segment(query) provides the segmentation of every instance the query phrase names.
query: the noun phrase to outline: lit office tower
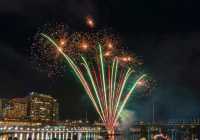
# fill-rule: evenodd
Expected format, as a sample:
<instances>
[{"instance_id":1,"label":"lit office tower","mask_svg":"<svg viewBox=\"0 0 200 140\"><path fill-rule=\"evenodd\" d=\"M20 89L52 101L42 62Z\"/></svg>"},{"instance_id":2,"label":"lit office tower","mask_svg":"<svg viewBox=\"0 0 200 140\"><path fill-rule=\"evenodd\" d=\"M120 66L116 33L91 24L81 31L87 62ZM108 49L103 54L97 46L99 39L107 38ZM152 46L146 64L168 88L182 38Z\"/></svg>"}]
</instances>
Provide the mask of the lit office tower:
<instances>
[{"instance_id":1,"label":"lit office tower","mask_svg":"<svg viewBox=\"0 0 200 140\"><path fill-rule=\"evenodd\" d=\"M27 115L27 107L28 109L27 103L27 99L25 98L14 98L10 100L9 100L3 112L4 112L3 115L4 113L4 118L9 119L14 119L12 120L21 119L26 119Z\"/></svg>"},{"instance_id":2,"label":"lit office tower","mask_svg":"<svg viewBox=\"0 0 200 140\"><path fill-rule=\"evenodd\" d=\"M53 118L51 119L55 120L59 120L59 106L58 102L55 102L53 106Z\"/></svg>"},{"instance_id":3,"label":"lit office tower","mask_svg":"<svg viewBox=\"0 0 200 140\"><path fill-rule=\"evenodd\" d=\"M58 104L56 100L52 96L41 94L35 92L31 92L30 96L28 96L29 100L29 116L32 121L48 121L57 120L58 118Z\"/></svg>"},{"instance_id":4,"label":"lit office tower","mask_svg":"<svg viewBox=\"0 0 200 140\"><path fill-rule=\"evenodd\" d=\"M8 99L2 98L0 100L0 119L3 119L4 117L4 113L6 108L8 104Z\"/></svg>"}]
</instances>

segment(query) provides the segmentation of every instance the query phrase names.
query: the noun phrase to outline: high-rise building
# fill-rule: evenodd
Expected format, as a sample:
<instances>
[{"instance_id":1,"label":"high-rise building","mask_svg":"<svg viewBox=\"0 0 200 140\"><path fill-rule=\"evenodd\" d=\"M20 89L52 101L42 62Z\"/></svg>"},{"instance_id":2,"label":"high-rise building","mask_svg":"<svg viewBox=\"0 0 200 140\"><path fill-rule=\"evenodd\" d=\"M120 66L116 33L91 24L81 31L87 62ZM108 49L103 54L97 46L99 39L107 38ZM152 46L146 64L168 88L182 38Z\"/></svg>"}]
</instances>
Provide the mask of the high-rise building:
<instances>
[{"instance_id":1,"label":"high-rise building","mask_svg":"<svg viewBox=\"0 0 200 140\"><path fill-rule=\"evenodd\" d=\"M31 92L27 97L21 98L4 99L0 99L0 119L15 120L23 120L42 121L54 121L59 119L59 105L56 99L51 96L43 94L40 94L35 92Z\"/></svg>"},{"instance_id":2,"label":"high-rise building","mask_svg":"<svg viewBox=\"0 0 200 140\"><path fill-rule=\"evenodd\" d=\"M4 112L8 104L8 99L2 98L0 100L0 119L3 119L4 116Z\"/></svg>"},{"instance_id":3,"label":"high-rise building","mask_svg":"<svg viewBox=\"0 0 200 140\"><path fill-rule=\"evenodd\" d=\"M27 99L25 98L14 98L10 100L9 100L7 104L3 110L3 114L4 118L9 119L26 119L28 114L27 113L28 106L27 105Z\"/></svg>"},{"instance_id":4,"label":"high-rise building","mask_svg":"<svg viewBox=\"0 0 200 140\"><path fill-rule=\"evenodd\" d=\"M59 120L59 106L58 102L55 102L54 106L53 104L53 120Z\"/></svg>"},{"instance_id":5,"label":"high-rise building","mask_svg":"<svg viewBox=\"0 0 200 140\"><path fill-rule=\"evenodd\" d=\"M29 106L28 111L30 119L34 121L38 121L38 120L42 121L46 121L57 120L58 118L58 105L57 100L52 97L52 96L41 94L35 92L31 92L29 96L27 97L29 101Z\"/></svg>"}]
</instances>

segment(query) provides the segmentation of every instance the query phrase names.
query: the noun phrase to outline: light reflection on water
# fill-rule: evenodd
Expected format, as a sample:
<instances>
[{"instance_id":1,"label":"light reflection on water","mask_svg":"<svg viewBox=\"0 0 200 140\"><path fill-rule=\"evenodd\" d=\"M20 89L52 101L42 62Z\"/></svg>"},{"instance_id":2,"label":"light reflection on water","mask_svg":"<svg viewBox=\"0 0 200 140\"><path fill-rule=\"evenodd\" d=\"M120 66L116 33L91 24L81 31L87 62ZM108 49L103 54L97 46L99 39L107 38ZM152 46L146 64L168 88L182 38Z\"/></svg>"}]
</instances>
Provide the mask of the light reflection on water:
<instances>
[{"instance_id":1,"label":"light reflection on water","mask_svg":"<svg viewBox=\"0 0 200 140\"><path fill-rule=\"evenodd\" d=\"M155 134L151 133L148 133L148 135L146 135L142 133L128 133L126 136L126 133L113 135L109 135L103 134L99 132L63 132L65 131L59 132L38 131L34 132L22 132L22 131L20 132L8 133L1 136L0 134L0 140L150 140L154 139ZM179 138L172 135L167 135L169 136L168 138L170 139L164 139L167 140L197 140L193 138L195 137L194 133L189 139L185 139L184 136L186 135L182 134L183 137ZM159 137L157 140L161 140Z\"/></svg>"},{"instance_id":2,"label":"light reflection on water","mask_svg":"<svg viewBox=\"0 0 200 140\"><path fill-rule=\"evenodd\" d=\"M150 140L155 139L155 137L160 140L160 138L164 139L173 140L200 140L200 130L199 126L197 127L174 128L160 129L162 128L151 129L154 127L150 127L147 129L143 129L139 131L138 129L130 129L133 131L127 131L116 133L115 137L114 135L106 136L105 131L94 130L88 131L78 131L63 129L62 131L58 130L57 131L53 129L49 130L49 129L45 131L45 129L15 129L12 131L7 131L11 129L0 129L0 140ZM5 135L1 135L2 132Z\"/></svg>"},{"instance_id":3,"label":"light reflection on water","mask_svg":"<svg viewBox=\"0 0 200 140\"><path fill-rule=\"evenodd\" d=\"M41 132L43 133L22 133L6 134L2 136L0 136L0 140L134 140L136 139L132 139L122 136L101 136L100 134L94 133L47 133Z\"/></svg>"}]
</instances>

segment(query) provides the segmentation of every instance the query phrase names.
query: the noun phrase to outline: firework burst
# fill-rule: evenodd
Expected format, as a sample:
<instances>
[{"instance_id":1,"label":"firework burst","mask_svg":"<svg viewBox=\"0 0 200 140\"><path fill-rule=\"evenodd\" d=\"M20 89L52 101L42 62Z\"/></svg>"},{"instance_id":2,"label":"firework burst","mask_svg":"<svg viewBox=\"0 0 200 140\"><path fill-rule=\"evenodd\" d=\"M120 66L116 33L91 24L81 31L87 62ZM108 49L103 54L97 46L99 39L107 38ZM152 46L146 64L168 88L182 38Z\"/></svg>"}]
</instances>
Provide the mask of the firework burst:
<instances>
[{"instance_id":1,"label":"firework burst","mask_svg":"<svg viewBox=\"0 0 200 140\"><path fill-rule=\"evenodd\" d=\"M90 58L90 63L96 61L96 57L98 52L98 50L96 46L97 42L102 45L103 52L103 56L106 62L111 63L114 58L118 58L119 64L125 67L130 66L130 67L142 64L135 55L126 53L122 47L123 46L118 36L114 35L109 32L104 30L97 32L76 32L72 31L66 26L58 24L54 26L50 25L46 25L44 28L40 29L34 37L31 49L31 59L35 67L40 71L48 72L48 76L51 77L59 76L63 76L66 71L66 65L63 64L63 59L59 51L60 49L77 63L81 62L80 55L85 57ZM40 32L44 32L54 39L54 40L59 46L59 50L51 46L53 45L45 39L40 36Z\"/></svg>"},{"instance_id":2,"label":"firework burst","mask_svg":"<svg viewBox=\"0 0 200 140\"><path fill-rule=\"evenodd\" d=\"M64 64L63 66L63 61L62 61L60 52L47 41L43 38L41 38L40 34L41 32L45 32L51 36L55 36L53 37L57 40L57 44L59 44L60 48L61 49L66 52L72 52L74 51L69 49L71 48L66 49L66 46L68 42L68 34L66 31L67 29L68 28L63 25L61 25L59 24L54 26L50 25L46 25L41 29L37 29L39 30L35 35L33 39L33 42L30 49L30 59L32 63L37 70L41 72L46 72L48 73L48 77L53 77L63 75L64 72L65 74L66 68Z\"/></svg>"},{"instance_id":3,"label":"firework burst","mask_svg":"<svg viewBox=\"0 0 200 140\"><path fill-rule=\"evenodd\" d=\"M91 33L75 32L71 33L67 32L64 26L57 26L56 30L51 28L46 31L45 30L46 34L37 34L34 40L38 40L33 43L32 48L32 56L39 64L38 68L40 69L46 66L50 71L48 75L50 76L60 74L65 72L66 67L62 64L63 60L63 56L67 62L74 72L78 79L79 79L96 110L109 133L113 133L118 124L118 120L120 115L132 93L136 88L141 87L144 80L145 74L140 75L134 80L129 76L136 75L135 67L142 64L134 54L125 53L123 49L119 38L114 35L108 33L104 31L103 32Z\"/></svg>"},{"instance_id":4,"label":"firework burst","mask_svg":"<svg viewBox=\"0 0 200 140\"><path fill-rule=\"evenodd\" d=\"M117 41L112 38L111 34L110 36L102 34L82 33L74 33L64 38L62 37L52 39L51 37L47 35L42 33L43 38L42 41L47 40L46 44L52 49L50 51L56 53L52 56L50 52L51 57L56 55L58 57L63 56L73 70L79 80L82 84L85 90L106 128L109 133L113 133L118 124L118 120L120 115L132 93L137 86L141 83L145 76L145 74L138 76L136 80L130 83L130 77L135 71L132 67L139 64L136 57L123 53L119 47ZM42 48L47 52L46 48Z\"/></svg>"}]
</instances>

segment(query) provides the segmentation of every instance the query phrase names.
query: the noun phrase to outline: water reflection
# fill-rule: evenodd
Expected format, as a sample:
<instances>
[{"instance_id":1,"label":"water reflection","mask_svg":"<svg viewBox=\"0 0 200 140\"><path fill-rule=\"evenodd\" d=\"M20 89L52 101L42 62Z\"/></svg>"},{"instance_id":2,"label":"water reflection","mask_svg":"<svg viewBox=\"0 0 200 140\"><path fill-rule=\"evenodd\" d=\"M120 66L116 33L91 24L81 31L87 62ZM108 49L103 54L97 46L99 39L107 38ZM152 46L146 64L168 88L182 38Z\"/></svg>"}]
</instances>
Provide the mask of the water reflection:
<instances>
[{"instance_id":1,"label":"water reflection","mask_svg":"<svg viewBox=\"0 0 200 140\"><path fill-rule=\"evenodd\" d=\"M153 136L156 136L152 134L150 136L146 135L146 136L140 133L131 134L127 135L109 135L111 136L100 134L101 133L88 132L84 133L76 132L57 132L59 133L53 132L38 132L28 133L18 132L20 133L5 134L0 136L0 140L198 140L195 138L200 138L196 135L192 134L187 137L184 135L179 135L181 136L175 135L177 136L170 135L166 138L160 137L155 139Z\"/></svg>"},{"instance_id":2,"label":"water reflection","mask_svg":"<svg viewBox=\"0 0 200 140\"><path fill-rule=\"evenodd\" d=\"M44 134L44 133L39 134L41 133L34 134L36 133L29 134L25 134L21 133L19 134L8 134L1 136L0 135L0 140L148 140L145 138L146 139L141 139L132 135L128 136L121 135L113 136L115 135L107 136L103 136L98 134L86 133L74 133L58 134L48 133Z\"/></svg>"},{"instance_id":3,"label":"water reflection","mask_svg":"<svg viewBox=\"0 0 200 140\"><path fill-rule=\"evenodd\" d=\"M103 140L104 138L97 133L75 133L69 132L70 133L57 132L59 133L51 132L53 133L45 132L25 133L21 132L19 133L5 134L1 136L0 135L0 140Z\"/></svg>"}]
</instances>

